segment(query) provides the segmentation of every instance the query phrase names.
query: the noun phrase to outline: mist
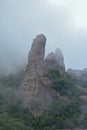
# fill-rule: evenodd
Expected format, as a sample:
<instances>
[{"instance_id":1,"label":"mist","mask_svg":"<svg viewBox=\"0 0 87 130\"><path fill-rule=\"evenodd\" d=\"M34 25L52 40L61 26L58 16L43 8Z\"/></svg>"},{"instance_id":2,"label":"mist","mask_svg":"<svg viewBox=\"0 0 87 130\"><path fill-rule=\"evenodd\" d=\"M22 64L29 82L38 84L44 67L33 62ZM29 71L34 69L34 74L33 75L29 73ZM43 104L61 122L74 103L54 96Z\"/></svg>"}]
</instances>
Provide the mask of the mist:
<instances>
[{"instance_id":1,"label":"mist","mask_svg":"<svg viewBox=\"0 0 87 130\"><path fill-rule=\"evenodd\" d=\"M55 1L49 0L43 0L45 1L37 0L31 0L33 1L25 0L14 0L16 1L8 0L1 0L0 3L0 73L8 74L16 71L21 68L25 67L27 63L27 56L31 46L33 38L37 35L41 33L42 33L47 37L46 52L47 55L50 52L55 50L56 48L60 48L62 51L64 55L65 62L66 68L71 68L78 69L87 68L87 63L86 59L87 53L86 49L87 47L87 17L86 19L87 10L85 5L87 5L87 1L85 0L53 0Z\"/></svg>"}]
</instances>

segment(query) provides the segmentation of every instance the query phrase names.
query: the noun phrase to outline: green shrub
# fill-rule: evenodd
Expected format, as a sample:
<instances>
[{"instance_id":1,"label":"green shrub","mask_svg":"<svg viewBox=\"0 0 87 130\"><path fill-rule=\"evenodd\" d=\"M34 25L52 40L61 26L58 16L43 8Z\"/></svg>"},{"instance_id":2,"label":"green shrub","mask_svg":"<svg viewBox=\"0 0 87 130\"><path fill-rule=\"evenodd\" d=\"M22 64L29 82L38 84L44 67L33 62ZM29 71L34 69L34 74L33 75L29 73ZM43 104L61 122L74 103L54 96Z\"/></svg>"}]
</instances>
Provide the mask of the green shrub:
<instances>
[{"instance_id":1,"label":"green shrub","mask_svg":"<svg viewBox=\"0 0 87 130\"><path fill-rule=\"evenodd\" d=\"M34 123L35 129L41 130L46 128L54 130L54 128L57 129L59 128L60 129L72 128L76 127L76 126L78 123L78 119L80 115L80 110L79 103L74 100L70 100L70 101L63 102L57 101L54 103L53 103L51 107L41 115L38 117L36 117L35 124ZM77 122L77 124L74 123Z\"/></svg>"},{"instance_id":2,"label":"green shrub","mask_svg":"<svg viewBox=\"0 0 87 130\"><path fill-rule=\"evenodd\" d=\"M48 74L45 75L46 77L53 81L56 80L59 76L60 78L60 72L57 70L50 70Z\"/></svg>"},{"instance_id":3,"label":"green shrub","mask_svg":"<svg viewBox=\"0 0 87 130\"><path fill-rule=\"evenodd\" d=\"M87 112L83 117L82 121L81 119L81 124L82 128L87 129Z\"/></svg>"}]
</instances>

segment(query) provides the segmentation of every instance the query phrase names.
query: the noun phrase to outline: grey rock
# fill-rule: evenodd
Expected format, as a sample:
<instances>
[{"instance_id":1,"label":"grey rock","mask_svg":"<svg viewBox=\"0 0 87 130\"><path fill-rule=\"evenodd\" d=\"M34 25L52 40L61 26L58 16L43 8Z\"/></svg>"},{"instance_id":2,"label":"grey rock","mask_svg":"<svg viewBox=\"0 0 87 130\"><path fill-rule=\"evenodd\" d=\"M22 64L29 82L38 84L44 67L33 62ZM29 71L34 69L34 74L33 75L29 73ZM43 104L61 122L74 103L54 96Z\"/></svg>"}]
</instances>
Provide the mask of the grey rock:
<instances>
[{"instance_id":1,"label":"grey rock","mask_svg":"<svg viewBox=\"0 0 87 130\"><path fill-rule=\"evenodd\" d=\"M69 68L67 71L67 73L73 77L81 77L81 70L76 70Z\"/></svg>"},{"instance_id":2,"label":"grey rock","mask_svg":"<svg viewBox=\"0 0 87 130\"><path fill-rule=\"evenodd\" d=\"M62 52L58 47L55 52L56 58L57 63L59 67L60 67L64 70L65 70L64 57Z\"/></svg>"},{"instance_id":3,"label":"grey rock","mask_svg":"<svg viewBox=\"0 0 87 130\"><path fill-rule=\"evenodd\" d=\"M46 64L48 70L57 70L55 69L59 70L59 71L61 75L65 75L65 69L64 58L62 53L60 49L56 49L55 53L53 52L49 53L46 58L45 60Z\"/></svg>"},{"instance_id":4,"label":"grey rock","mask_svg":"<svg viewBox=\"0 0 87 130\"><path fill-rule=\"evenodd\" d=\"M30 73L30 75L37 76L37 74L40 76L44 74L46 71L46 66L44 61L45 49L46 41L46 37L42 34L39 35L34 39L32 44L31 49L28 56L28 64L26 70L26 72Z\"/></svg>"},{"instance_id":5,"label":"grey rock","mask_svg":"<svg viewBox=\"0 0 87 130\"><path fill-rule=\"evenodd\" d=\"M59 68L59 67L56 60L56 56L54 52L52 52L48 54L45 60L48 71L50 70L54 70Z\"/></svg>"},{"instance_id":6,"label":"grey rock","mask_svg":"<svg viewBox=\"0 0 87 130\"><path fill-rule=\"evenodd\" d=\"M51 91L50 85L51 87L51 81L47 78L43 76L47 73L47 67L44 59L45 51L46 37L42 34L39 35L34 39L32 44L31 49L28 56L28 62L25 73L25 77L22 83L22 84L19 89L17 95L16 93L15 101L21 101L24 107L28 107L33 114L36 115L40 114L42 112L52 103L54 99L56 94L55 93L52 89Z\"/></svg>"},{"instance_id":7,"label":"grey rock","mask_svg":"<svg viewBox=\"0 0 87 130\"><path fill-rule=\"evenodd\" d=\"M67 73L72 77L74 78L87 80L87 68L86 68L82 70L78 70L69 68L68 70L67 68Z\"/></svg>"}]
</instances>

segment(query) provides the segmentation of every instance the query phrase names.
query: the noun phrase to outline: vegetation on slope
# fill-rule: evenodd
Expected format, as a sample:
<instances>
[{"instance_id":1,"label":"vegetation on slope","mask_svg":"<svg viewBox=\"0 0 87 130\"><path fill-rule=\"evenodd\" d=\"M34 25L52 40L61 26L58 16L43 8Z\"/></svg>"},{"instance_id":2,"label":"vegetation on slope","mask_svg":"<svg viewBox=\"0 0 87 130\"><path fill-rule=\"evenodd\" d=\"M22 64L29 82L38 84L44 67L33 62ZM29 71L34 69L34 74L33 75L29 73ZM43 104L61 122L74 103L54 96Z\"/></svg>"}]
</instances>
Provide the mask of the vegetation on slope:
<instances>
[{"instance_id":1,"label":"vegetation on slope","mask_svg":"<svg viewBox=\"0 0 87 130\"><path fill-rule=\"evenodd\" d=\"M69 98L72 97L78 97L80 95L80 91L79 90L76 86L76 82L69 76L66 74L66 76L61 76L58 70L53 70L49 72L46 76L47 77L52 81L52 86L51 86L55 91L60 92L58 93L62 96L68 96Z\"/></svg>"},{"instance_id":2,"label":"vegetation on slope","mask_svg":"<svg viewBox=\"0 0 87 130\"><path fill-rule=\"evenodd\" d=\"M35 117L29 112L28 108L23 108L20 102L16 102L18 103L11 105L13 104L8 105L10 104L5 105L5 104L7 100L7 96L9 96L9 100L14 92L15 94L14 90L16 91L22 80L23 75L16 75L9 77L6 79L1 80L0 82L3 87L1 85L0 89L0 130L41 130L51 130L62 129L81 128L87 128L87 114L84 115L83 116L80 108L81 102L79 98L79 96L81 93L77 87L76 86L76 81L75 81L68 76L66 75L65 77L61 77L58 71L57 70L51 71L45 76L48 77L52 82L52 89L53 89L60 94L60 97L67 97L67 100L60 100L60 98L55 100L51 106L39 116ZM5 93L4 91L2 90L5 90ZM10 93L8 94L7 94L8 92ZM7 90L11 89L8 91ZM7 93L6 92L7 91Z\"/></svg>"}]
</instances>

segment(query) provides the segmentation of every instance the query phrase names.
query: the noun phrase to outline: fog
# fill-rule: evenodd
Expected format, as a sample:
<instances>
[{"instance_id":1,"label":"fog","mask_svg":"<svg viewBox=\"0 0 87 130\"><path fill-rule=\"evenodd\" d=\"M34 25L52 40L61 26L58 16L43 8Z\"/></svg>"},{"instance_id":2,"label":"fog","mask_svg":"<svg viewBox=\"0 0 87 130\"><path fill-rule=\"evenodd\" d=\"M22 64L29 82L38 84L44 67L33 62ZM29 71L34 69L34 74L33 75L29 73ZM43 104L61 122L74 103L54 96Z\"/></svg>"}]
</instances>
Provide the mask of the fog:
<instances>
[{"instance_id":1,"label":"fog","mask_svg":"<svg viewBox=\"0 0 87 130\"><path fill-rule=\"evenodd\" d=\"M38 34L43 33L47 38L46 50L46 54L50 52L55 50L56 48L60 48L62 51L64 55L65 62L66 68L71 68L78 69L87 68L87 62L86 58L87 54L87 16L86 18L87 13L87 9L86 4L87 6L87 1L85 0L33 0L0 0L0 73L9 73L14 72L20 68L21 68L27 64L27 55L30 49L30 47L32 43L33 38Z\"/></svg>"}]
</instances>

